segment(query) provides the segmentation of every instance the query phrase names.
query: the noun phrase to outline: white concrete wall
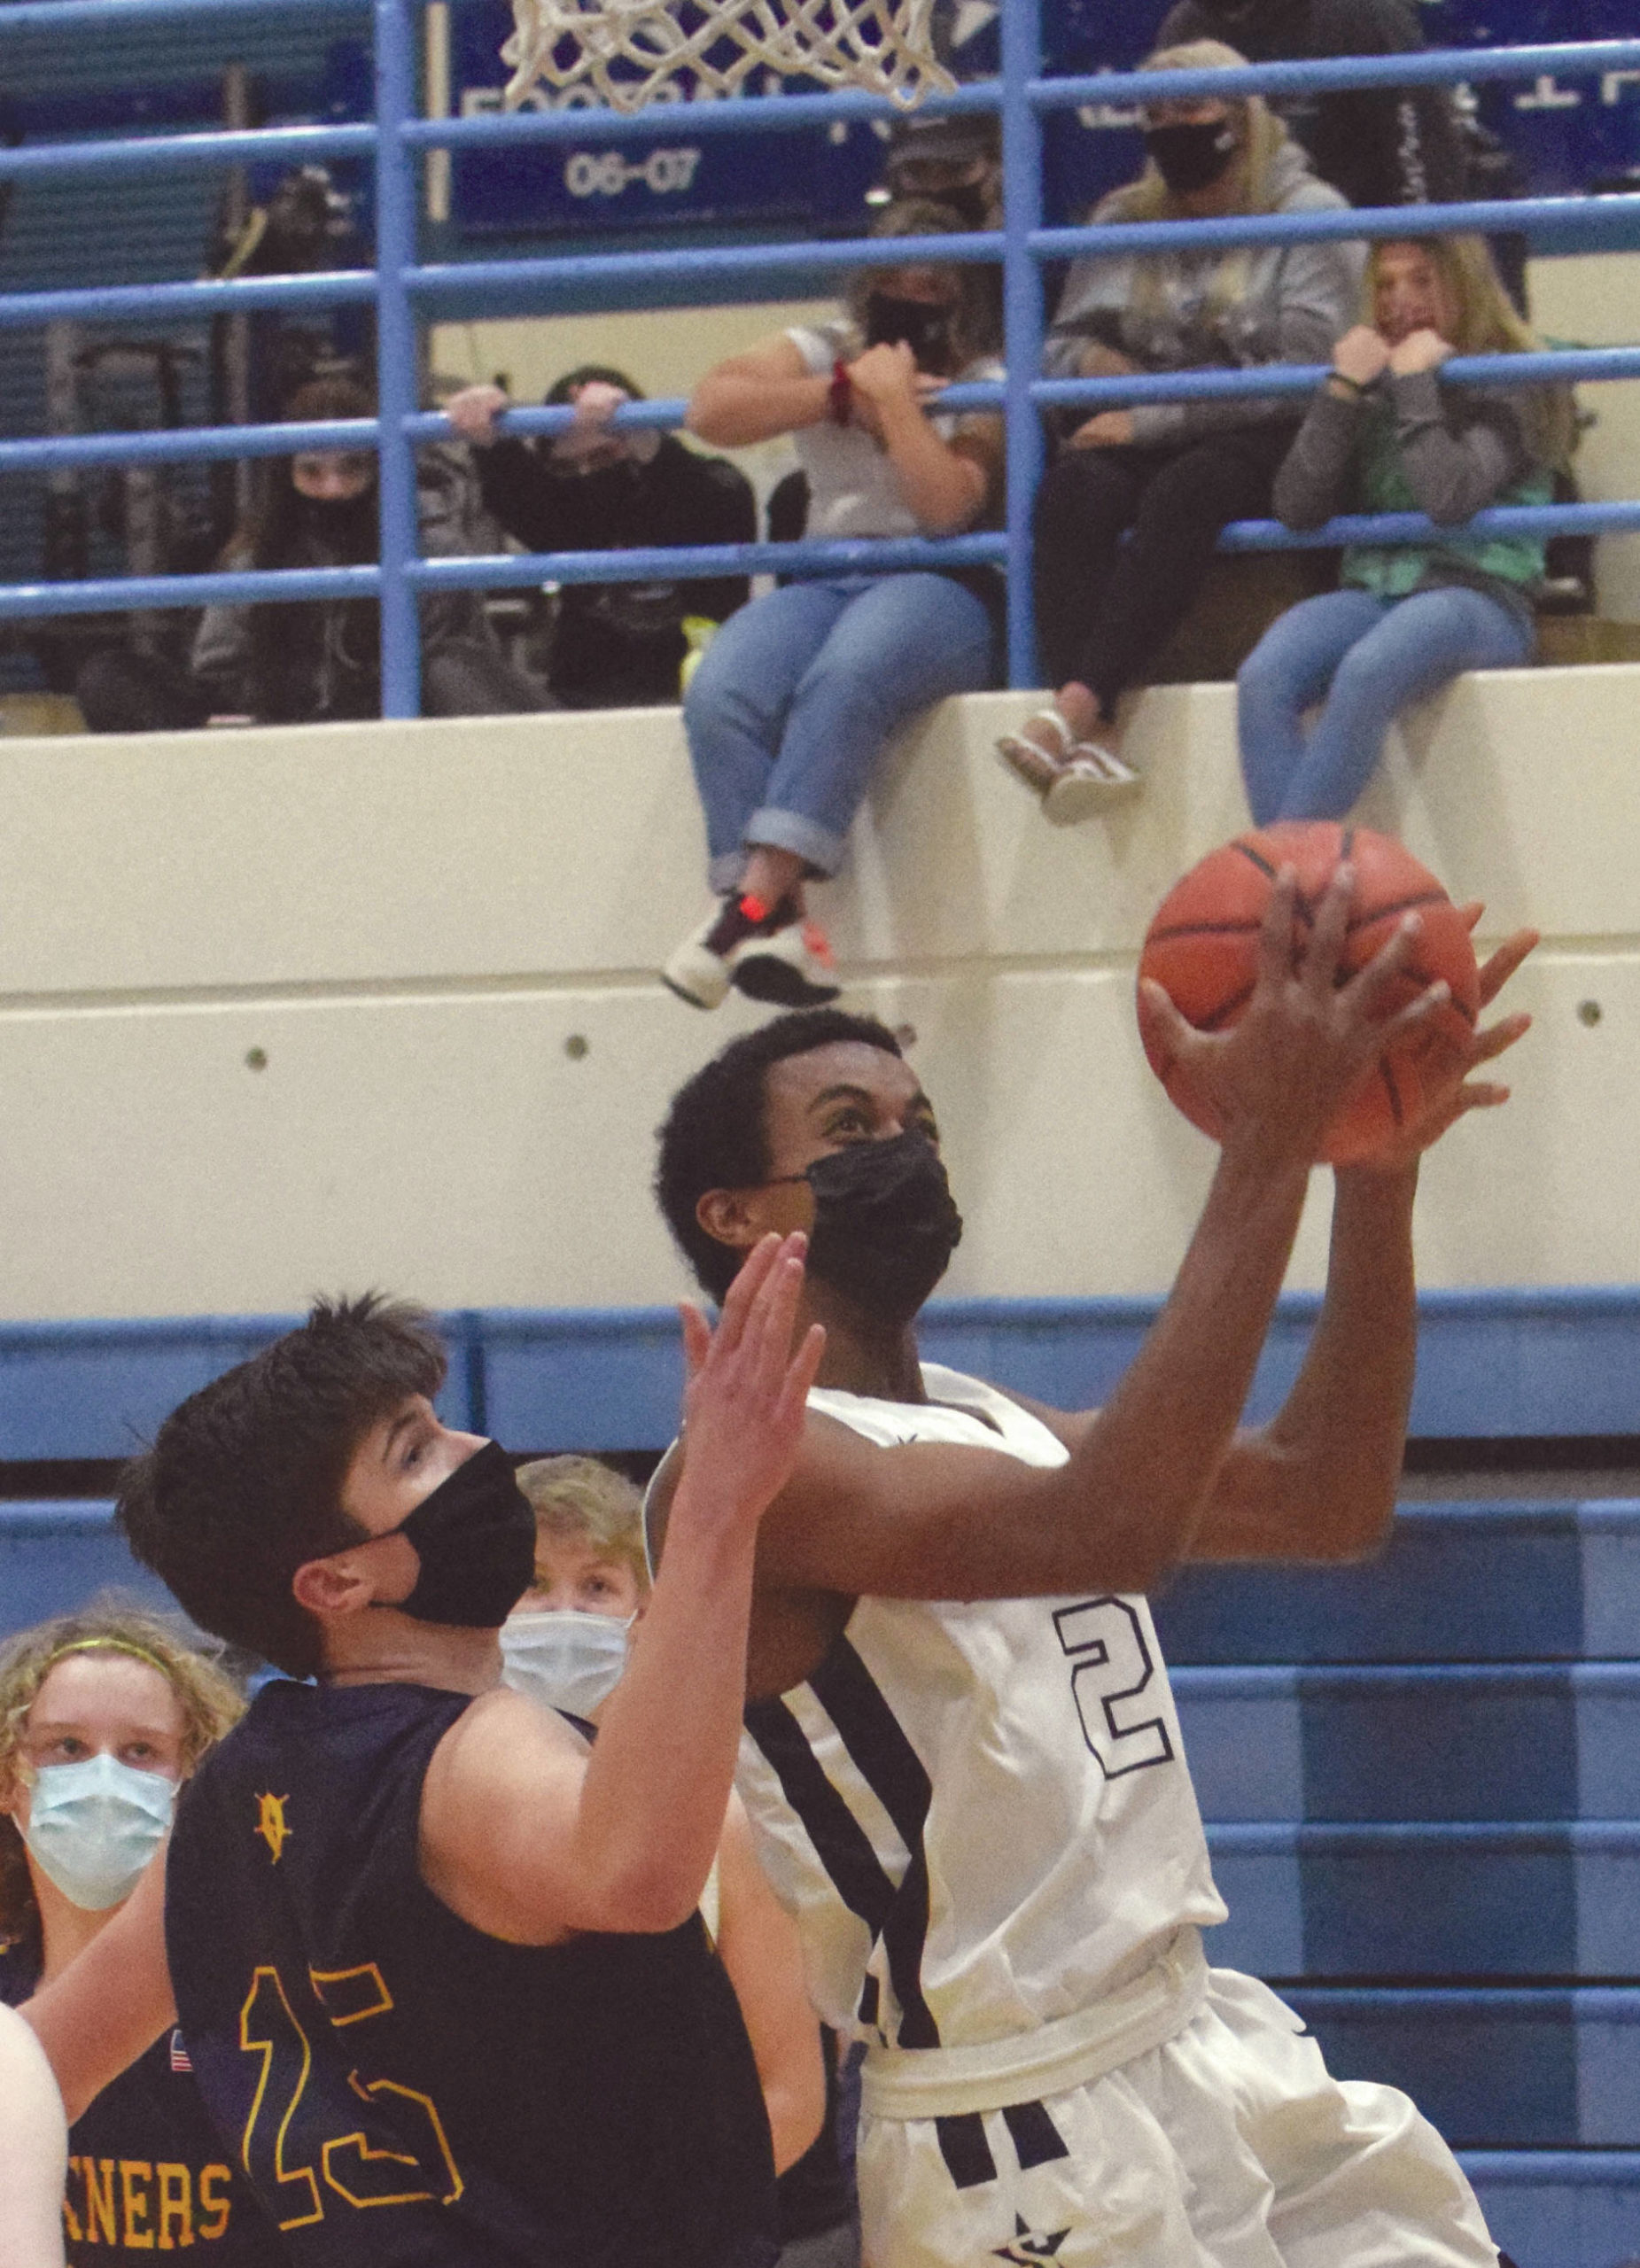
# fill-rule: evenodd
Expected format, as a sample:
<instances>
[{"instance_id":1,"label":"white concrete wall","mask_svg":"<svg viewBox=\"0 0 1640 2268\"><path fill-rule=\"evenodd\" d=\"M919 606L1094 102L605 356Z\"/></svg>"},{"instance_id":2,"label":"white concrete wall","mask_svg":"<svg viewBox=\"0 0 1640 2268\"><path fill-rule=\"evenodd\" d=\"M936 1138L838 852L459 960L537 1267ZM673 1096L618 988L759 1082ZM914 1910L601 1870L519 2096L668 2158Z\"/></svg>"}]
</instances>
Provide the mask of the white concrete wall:
<instances>
[{"instance_id":1,"label":"white concrete wall","mask_svg":"<svg viewBox=\"0 0 1640 2268\"><path fill-rule=\"evenodd\" d=\"M675 1084L754 1013L738 1001L710 1018L675 1002L652 972L704 908L701 830L674 711L144 738L0 742L0 1161L5 1177L0 1315L9 1318L291 1309L315 1288L385 1284L443 1304L603 1305L670 1298L683 1281L647 1198L652 1131ZM1173 1112L1146 1069L1131 1018L1132 962L1152 906L1182 867L1244 825L1228 687L1147 695L1131 742L1147 774L1145 796L1113 819L1057 833L993 759L991 741L1027 697L996 694L946 705L884 768L846 875L820 893L856 1003L916 1030L915 1060L939 1107L969 1229L949 1288L1000 1294L1157 1292L1169 1282L1202 1194L1213 1153ZM1517 1100L1494 1120L1462 1127L1429 1165L1419 1207L1425 1278L1442 1285L1640 1281L1640 1196L1633 1130L1640 1042L1640 778L1633 720L1640 667L1500 674L1465 680L1412 719L1362 816L1403 833L1458 895L1488 899L1487 935L1531 920L1548 941L1519 990L1540 1023L1517 1053ZM1306 1223L1295 1281L1320 1280L1325 1205Z\"/></svg>"}]
</instances>

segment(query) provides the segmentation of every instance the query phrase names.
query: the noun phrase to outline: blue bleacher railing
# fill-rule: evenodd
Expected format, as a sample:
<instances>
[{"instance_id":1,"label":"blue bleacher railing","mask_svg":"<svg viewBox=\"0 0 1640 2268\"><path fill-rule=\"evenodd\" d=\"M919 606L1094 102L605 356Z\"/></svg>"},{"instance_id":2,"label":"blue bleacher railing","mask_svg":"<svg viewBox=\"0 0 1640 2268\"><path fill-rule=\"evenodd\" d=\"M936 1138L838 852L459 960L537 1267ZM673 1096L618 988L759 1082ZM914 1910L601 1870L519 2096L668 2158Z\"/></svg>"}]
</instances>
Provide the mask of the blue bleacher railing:
<instances>
[{"instance_id":1,"label":"blue bleacher railing","mask_svg":"<svg viewBox=\"0 0 1640 2268\"><path fill-rule=\"evenodd\" d=\"M375 165L377 262L371 270L0 294L0 329L62 321L204 321L222 314L371 303L377 315L378 419L372 423L89 435L0 442L0 471L288 454L294 447L375 447L380 455L380 566L0 585L0 619L224 602L379 595L385 717L419 713L417 592L423 589L995 562L1009 570L1009 672L1015 685L1036 680L1029 566L1031 501L1043 462L1042 408L1307 392L1320 373L1294 366L1089 380L1038 379L1045 324L1043 264L1099 252L1470 231L1530 233L1575 223L1580 245L1628 245L1640 227L1640 193L1069 229L1042 226L1041 121L1045 113L1093 105L1131 107L1156 92L1154 77L1132 72L1042 78L1041 0L1010 0L1002 15L1002 75L930 104L931 110L998 113L1009 195L1003 231L921 240L930 260L1002 263L1007 384L951 390L952 407L1000 408L1006 423L1007 532L882 545L826 542L423 561L416 553L415 447L453 431L417 402L417 326L455 311L550 312L597 292L641 298L657 258L648 252L425 264L417 261L419 163L428 151L649 136L676 129L672 105L621 116L579 108L435 120L416 115L416 41L422 0L373 0L374 122L80 141L0 151L0 181L75 172L128 173L370 156ZM1638 39L1346 58L1168 74L1168 95L1280 93L1640 70ZM774 296L812 291L819 278L882 260L882 247L869 239L668 250L665 264L709 302L715 286L754 276ZM52 27L93 36L99 22L357 12L351 0L21 0L0 8L0 37ZM1453 359L1450 377L1490 383L1597 382L1640 377L1639 346ZM886 101L845 94L692 105L690 131L789 131L830 119L893 115ZM1236 523L1222 540L1229 551L1330 547L1349 540L1411 540L1433 532L1421 515L1341 519L1300 535L1271 522ZM1640 527L1640 501L1494 510L1477 517L1476 530L1594 533ZM681 422L683 403L650 401L621 412L618 424L670 427ZM506 431L549 433L570 420L564 409L508 412Z\"/></svg>"}]
</instances>

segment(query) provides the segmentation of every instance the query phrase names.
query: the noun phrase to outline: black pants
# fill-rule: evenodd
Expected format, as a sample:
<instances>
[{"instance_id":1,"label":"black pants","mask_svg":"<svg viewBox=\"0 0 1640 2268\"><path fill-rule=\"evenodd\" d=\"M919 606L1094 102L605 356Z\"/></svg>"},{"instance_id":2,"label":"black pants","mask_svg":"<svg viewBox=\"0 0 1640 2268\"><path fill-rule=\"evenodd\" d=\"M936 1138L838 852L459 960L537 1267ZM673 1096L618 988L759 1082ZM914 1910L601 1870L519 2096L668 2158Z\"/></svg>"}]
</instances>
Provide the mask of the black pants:
<instances>
[{"instance_id":1,"label":"black pants","mask_svg":"<svg viewBox=\"0 0 1640 2268\"><path fill-rule=\"evenodd\" d=\"M1084 682L1098 695L1105 716L1185 615L1199 590L1222 529L1235 519L1268 516L1273 478L1297 428L1286 421L1274 425L1243 427L1175 447L1068 448L1042 480L1035 509L1034 581L1038 643L1049 685Z\"/></svg>"},{"instance_id":2,"label":"black pants","mask_svg":"<svg viewBox=\"0 0 1640 2268\"><path fill-rule=\"evenodd\" d=\"M137 733L197 729L204 725L215 704L181 666L136 648L110 647L93 653L82 667L74 689L88 726L92 733ZM479 641L454 640L424 658L422 712L430 717L454 717L539 711L562 705L509 663L505 656Z\"/></svg>"}]
</instances>

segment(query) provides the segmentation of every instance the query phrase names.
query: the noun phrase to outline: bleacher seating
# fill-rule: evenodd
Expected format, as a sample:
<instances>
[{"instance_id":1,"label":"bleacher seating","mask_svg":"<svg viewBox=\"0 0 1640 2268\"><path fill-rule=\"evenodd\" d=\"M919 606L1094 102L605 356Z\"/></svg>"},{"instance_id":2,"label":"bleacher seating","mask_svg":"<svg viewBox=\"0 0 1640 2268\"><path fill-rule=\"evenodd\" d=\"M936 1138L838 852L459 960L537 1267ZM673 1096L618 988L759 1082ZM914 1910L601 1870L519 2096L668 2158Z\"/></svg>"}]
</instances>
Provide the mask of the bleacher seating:
<instances>
[{"instance_id":1,"label":"bleacher seating","mask_svg":"<svg viewBox=\"0 0 1640 2268\"><path fill-rule=\"evenodd\" d=\"M1640 2238L1640 1503L1426 1502L1403 1507L1387 1555L1373 1565L1341 1571L1193 1569L1155 1604L1229 1922L1209 1939L1209 1957L1271 1978L1315 2031L1335 2072L1403 2085L1465 2157L1500 2244L1527 2268L1611 2268Z\"/></svg>"}]
</instances>

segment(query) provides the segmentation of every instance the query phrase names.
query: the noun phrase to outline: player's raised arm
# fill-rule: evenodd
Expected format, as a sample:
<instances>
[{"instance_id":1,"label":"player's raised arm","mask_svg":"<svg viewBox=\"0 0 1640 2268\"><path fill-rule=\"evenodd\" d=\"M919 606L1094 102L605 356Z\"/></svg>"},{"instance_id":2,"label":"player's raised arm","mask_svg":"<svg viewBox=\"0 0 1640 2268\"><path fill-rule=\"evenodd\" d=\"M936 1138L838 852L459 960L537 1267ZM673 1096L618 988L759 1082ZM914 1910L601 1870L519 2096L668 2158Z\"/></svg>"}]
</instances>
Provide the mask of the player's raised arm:
<instances>
[{"instance_id":1,"label":"player's raised arm","mask_svg":"<svg viewBox=\"0 0 1640 2268\"><path fill-rule=\"evenodd\" d=\"M35 2032L51 2062L71 2124L100 2092L149 2048L176 2019L164 1938L164 1855L163 1851L152 1860L123 1907L58 1977L23 2004L22 2013Z\"/></svg>"},{"instance_id":2,"label":"player's raised arm","mask_svg":"<svg viewBox=\"0 0 1640 2268\"><path fill-rule=\"evenodd\" d=\"M1423 1108L1374 1159L1338 1171L1328 1278L1322 1312L1298 1378L1283 1407L1266 1425L1239 1435L1219 1470L1191 1556L1211 1559L1278 1557L1344 1560L1367 1556L1381 1542L1393 1513L1413 1380L1416 1315L1411 1227L1418 1159L1469 1110L1499 1107L1510 1089L1477 1074L1524 1036L1531 1019L1517 1012L1454 1041L1434 1029L1422 1063ZM1481 1000L1489 1006L1537 943L1535 931L1523 930L1508 938L1480 971ZM1465 909L1472 929L1483 909L1477 905Z\"/></svg>"},{"instance_id":3,"label":"player's raised arm","mask_svg":"<svg viewBox=\"0 0 1640 2268\"><path fill-rule=\"evenodd\" d=\"M661 1931L678 1926L697 1905L721 1835L738 1741L758 1523L790 1472L802 1437L805 1400L825 1340L818 1327L804 1332L793 1353L804 1239L765 1239L737 1278L715 1334L693 1307L683 1314L689 1367L683 1467L674 1504L671 1546L628 1667L602 1716L596 1745L589 1759L562 1727L511 1695L498 1693L476 1704L441 1744L426 1777L422 1818L424 1873L436 1891L476 1925L525 1943L547 1943L579 1931Z\"/></svg>"}]
</instances>

